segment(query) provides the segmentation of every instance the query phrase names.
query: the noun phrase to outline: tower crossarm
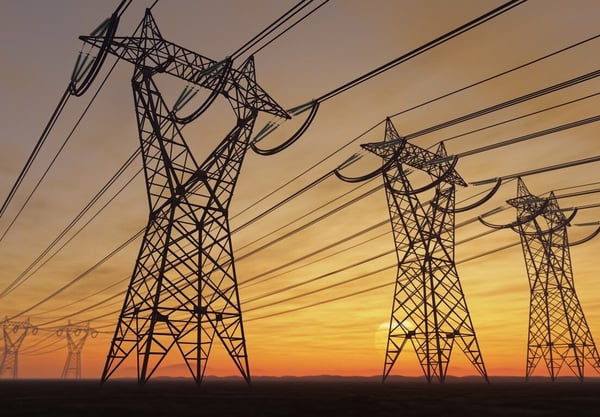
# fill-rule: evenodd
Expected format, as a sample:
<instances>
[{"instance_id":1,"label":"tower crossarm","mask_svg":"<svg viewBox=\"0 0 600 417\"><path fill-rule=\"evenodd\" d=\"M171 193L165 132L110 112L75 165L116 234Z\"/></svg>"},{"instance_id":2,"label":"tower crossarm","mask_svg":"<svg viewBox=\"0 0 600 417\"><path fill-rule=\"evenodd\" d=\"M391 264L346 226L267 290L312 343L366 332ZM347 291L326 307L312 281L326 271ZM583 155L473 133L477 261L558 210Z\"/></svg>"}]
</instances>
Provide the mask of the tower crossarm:
<instances>
[{"instance_id":1,"label":"tower crossarm","mask_svg":"<svg viewBox=\"0 0 600 417\"><path fill-rule=\"evenodd\" d=\"M508 204L518 209L531 214L537 213L544 209L548 204L548 199L536 196L529 194L531 195L526 195L507 200Z\"/></svg>"},{"instance_id":2,"label":"tower crossarm","mask_svg":"<svg viewBox=\"0 0 600 417\"><path fill-rule=\"evenodd\" d=\"M555 196L552 191L548 197L542 197L531 194L526 187L521 179L519 179L517 197L512 199L507 200L507 203L517 209L517 221L520 223L525 223L530 221L539 216L543 217L546 221L549 227L552 229L566 225L573 219L577 211L576 209L569 217L565 216L564 211L559 207Z\"/></svg>"},{"instance_id":3,"label":"tower crossarm","mask_svg":"<svg viewBox=\"0 0 600 417\"><path fill-rule=\"evenodd\" d=\"M445 175L444 182L456 185L467 186L467 184L458 173L454 169L450 169L455 157L442 156L438 153L434 153L408 142L404 137L399 138L388 141L364 144L360 145L365 149L383 158L385 163L392 158L396 159L399 164L404 164L416 169L421 170L438 179Z\"/></svg>"},{"instance_id":4,"label":"tower crossarm","mask_svg":"<svg viewBox=\"0 0 600 417\"><path fill-rule=\"evenodd\" d=\"M164 39L156 27L151 14L148 10L144 19L152 21L153 29L150 36L113 37L110 42L106 42L106 36L79 36L83 42L101 49L105 47L107 52L138 66L142 61L147 67L160 68L161 72L174 76L197 86L214 91L220 89L220 93L231 101L235 107L251 108L284 118L290 118L286 111L269 96L252 78L247 77L239 70L231 67L229 57L221 61L216 61ZM250 95L240 91L239 78L244 78L245 83L254 94ZM220 82L222 77L225 77L224 83Z\"/></svg>"}]
</instances>

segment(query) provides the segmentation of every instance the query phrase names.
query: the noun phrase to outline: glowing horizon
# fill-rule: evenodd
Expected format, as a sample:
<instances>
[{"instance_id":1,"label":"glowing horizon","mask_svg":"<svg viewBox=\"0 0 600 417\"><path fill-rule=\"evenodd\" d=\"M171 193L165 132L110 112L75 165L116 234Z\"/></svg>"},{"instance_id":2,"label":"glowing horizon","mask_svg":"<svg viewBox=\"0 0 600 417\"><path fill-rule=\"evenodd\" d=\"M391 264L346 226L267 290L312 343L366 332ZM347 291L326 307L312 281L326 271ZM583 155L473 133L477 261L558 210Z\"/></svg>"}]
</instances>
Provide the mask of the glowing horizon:
<instances>
[{"instance_id":1,"label":"glowing horizon","mask_svg":"<svg viewBox=\"0 0 600 417\"><path fill-rule=\"evenodd\" d=\"M397 263L385 197L381 188L328 216L327 212L382 184L379 177L359 188L330 176L288 204L232 234L251 376L381 376L384 358L380 328L389 322ZM593 1L578 0L576 6L557 1L529 1L500 17L323 104L307 134L287 150L270 158L248 152L234 196L230 216L232 231L327 173L360 149L359 144L384 140L383 124L360 136L390 115L402 136L595 70L600 62L593 40L524 69L406 113L402 111L594 36L600 11ZM84 379L100 377L118 314L140 244L139 238L93 271L86 271L145 226L148 211L142 175L136 177L120 196L45 266L0 300L0 317L17 315L84 273L85 277L55 297L17 318L41 327L38 334L26 336L19 362L20 378L59 378L67 354L66 345L51 336L60 326L104 316L91 322L99 337L87 340L82 355ZM503 3L461 0L460 4L381 1L374 6L359 1L329 4L255 56L257 80L284 109L307 102ZM65 87L81 43L76 37L89 32L112 11L110 2L74 3L62 0L47 5L29 1L7 3L0 20L3 31L0 52L7 60L0 72L3 135L0 154L0 196L6 196ZM119 64L59 161L0 244L0 292L18 277L74 217L139 145L130 85L131 65ZM525 371L529 301L528 279L518 235L510 230L493 232L474 219L499 207L489 220L499 224L515 220L516 211L504 202L516 194L516 183L511 180L483 206L457 216L455 256L458 272L489 377L523 375ZM234 0L199 5L192 1L178 0L176 8L159 2L153 12L163 35L180 45L221 60L297 2L264 0L250 3ZM594 77L584 83L414 139L414 143L426 148L443 140L450 155L593 116L600 99L596 96L477 132L481 128L594 94L600 84ZM458 160L456 170L470 183L598 155L597 122L575 128ZM595 260L599 238L571 249L575 287L592 333L600 338L600 296L595 285L598 268ZM71 99L48 144L0 224L3 233L98 86L98 80L86 96ZM532 194L545 195L553 189L566 193L598 187L597 165L588 164L524 178ZM217 100L212 108L182 134L201 161L234 122L224 100ZM237 376L237 371L216 339L205 375ZM571 242L588 235L594 227L577 225L598 221L598 208L581 210L568 230ZM407 344L391 375L422 376L415 351ZM177 352L173 350L155 376L189 376ZM478 375L475 369L455 346L447 375ZM141 17L144 5L134 3L124 16L118 33L131 33ZM380 165L379 159L367 155L347 169L348 175L360 175ZM277 144L303 121L300 116L263 141L266 147ZM472 186L457 191L457 205L462 206L492 185ZM596 204L595 193L560 199L561 208ZM254 204L349 142L354 142L287 187ZM161 79L166 99L173 103L184 84ZM142 167L139 158L114 187L114 193ZM114 376L136 376L130 363ZM586 364L586 377L599 376ZM262 116L254 132L270 120ZM83 313L73 314L97 303L101 305ZM546 376L542 363L534 375ZM293 230L315 220L313 225Z\"/></svg>"}]
</instances>

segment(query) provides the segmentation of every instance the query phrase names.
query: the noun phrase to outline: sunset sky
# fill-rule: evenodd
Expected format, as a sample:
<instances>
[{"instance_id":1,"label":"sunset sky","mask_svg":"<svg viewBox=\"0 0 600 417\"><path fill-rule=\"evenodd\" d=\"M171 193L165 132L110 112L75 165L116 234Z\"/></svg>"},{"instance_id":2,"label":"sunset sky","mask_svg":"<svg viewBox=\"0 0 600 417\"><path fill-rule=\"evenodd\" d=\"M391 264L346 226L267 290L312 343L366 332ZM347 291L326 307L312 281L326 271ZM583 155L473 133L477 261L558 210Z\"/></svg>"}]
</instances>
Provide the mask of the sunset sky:
<instances>
[{"instance_id":1,"label":"sunset sky","mask_svg":"<svg viewBox=\"0 0 600 417\"><path fill-rule=\"evenodd\" d=\"M232 235L251 375L381 375L387 330L397 266L385 195L383 188L299 231L293 231L382 183L379 177L366 184L347 184L331 175L310 190ZM343 172L359 176L379 166L379 159L361 152L359 144L383 140L385 117L390 116L400 135L406 135L600 69L599 38L493 80L407 112L403 111L598 35L600 8L596 0L531 0L486 23L323 103L310 129L295 145L272 157L248 152L230 208L232 231L335 168L357 151L364 157ZM82 354L84 378L99 378L139 246L139 238L96 269L85 272L147 224L147 205L143 177L139 175L69 243L65 244L142 167L140 158L44 259L66 246L14 290L0 298L0 314L40 326L39 333L26 337L18 365L20 377L59 377L67 354L66 341L53 336L58 327L91 319L99 337L88 339ZM257 82L284 108L289 109L318 97L501 5L503 1L459 0L333 0L255 55ZM109 56L97 81L83 97L72 97L0 223L0 293L36 260L139 146L130 81L133 66L120 61L42 183L12 226L15 217L115 60ZM81 44L78 36L88 34L115 9L119 1L69 0L0 0L0 201L5 199L66 87ZM456 229L456 265L489 376L524 375L529 301L528 281L518 235L510 230L493 232L477 221ZM224 59L298 2L287 0L160 0L152 11L164 38L216 60ZM412 143L427 148L443 140L450 155L599 115L600 82L597 78L413 139ZM597 122L460 159L455 169L470 183L600 155ZM600 293L597 289L599 238L571 249L576 288L593 335L600 341ZM558 195L600 188L598 162L523 178L531 192L542 196L555 189ZM200 162L233 126L233 114L224 100L217 101L209 111L182 132ZM509 181L488 203L455 217L458 225L500 206L502 210L487 219L498 224L514 221L516 212L505 203L516 194L516 181ZM580 210L568 231L573 242L590 234L595 227L577 225L600 221L600 208ZM122 18L117 35L131 35L152 0L136 0ZM218 343L214 345L206 375L237 375L237 371ZM414 351L408 346L394 367L393 375L422 375ZM265 147L281 143L304 119L299 115L260 143ZM476 371L456 348L447 374L476 375ZM189 375L176 351L160 369L158 375ZM597 204L599 193L559 199L563 208ZM489 189L490 184L457 190L457 206L467 205L470 197ZM184 86L183 82L164 80L164 98L172 104ZM79 276L79 281L34 309L29 309ZM301 177L257 204L253 203L307 170ZM134 375L133 362L117 375ZM76 313L112 296L110 300L82 313ZM264 126L271 118L262 115L257 126ZM526 117L473 132L521 116ZM482 256L512 243L510 248Z\"/></svg>"}]
</instances>

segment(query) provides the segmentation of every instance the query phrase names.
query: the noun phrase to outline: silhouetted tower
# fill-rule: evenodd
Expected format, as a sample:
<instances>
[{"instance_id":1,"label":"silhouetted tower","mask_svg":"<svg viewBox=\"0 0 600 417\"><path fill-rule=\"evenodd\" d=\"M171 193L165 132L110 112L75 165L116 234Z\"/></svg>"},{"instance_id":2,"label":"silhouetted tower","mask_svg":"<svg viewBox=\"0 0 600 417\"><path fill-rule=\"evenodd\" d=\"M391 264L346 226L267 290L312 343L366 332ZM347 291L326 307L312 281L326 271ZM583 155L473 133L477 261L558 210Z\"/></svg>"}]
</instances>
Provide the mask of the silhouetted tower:
<instances>
[{"instance_id":1,"label":"silhouetted tower","mask_svg":"<svg viewBox=\"0 0 600 417\"><path fill-rule=\"evenodd\" d=\"M517 209L517 221L508 225L496 226L483 222L490 227L510 227L520 235L530 287L530 304L526 375L527 380L532 375L539 363L543 361L553 382L563 367L568 367L581 382L584 376L584 365L586 361L600 373L600 358L575 290L567 231L567 227L577 211L567 218L561 210L553 192L546 199L530 194L523 181L519 178L516 198L506 201Z\"/></svg>"},{"instance_id":2,"label":"silhouetted tower","mask_svg":"<svg viewBox=\"0 0 600 417\"><path fill-rule=\"evenodd\" d=\"M398 263L397 273L383 374L385 380L407 342L411 343L416 352L421 368L429 383L436 377L440 382L444 381L453 347L455 342L482 376L487 380L487 374L454 262L455 194L455 185L467 185L454 169L456 158L448 158L443 144L433 153L412 144L398 134L389 117L386 122L385 138L384 142L364 144L363 148L383 158L382 170ZM408 178L407 166L424 171L433 179L431 183L418 189L413 188ZM425 204L417 195L429 189L434 189L433 199Z\"/></svg>"},{"instance_id":3,"label":"silhouetted tower","mask_svg":"<svg viewBox=\"0 0 600 417\"><path fill-rule=\"evenodd\" d=\"M173 347L179 352L196 382L201 382L215 337L221 341L242 376L249 382L250 376L229 225L228 210L244 157L247 151L256 117L260 111L287 118L287 113L256 84L253 57L246 60L239 69L234 69L230 59L218 62L164 40L151 14L147 9L139 34L129 37L103 36L81 36L84 41L135 65L132 83L145 175L150 214L143 240L104 368L102 381L107 381L130 354L137 356L138 383L146 383ZM195 119L219 94L230 102L237 119L236 125L201 165L196 162L181 133L181 126ZM179 77L197 88L206 88L212 92L202 107L186 118L176 116L180 101L171 109L164 100L154 80L155 75Z\"/></svg>"},{"instance_id":4,"label":"silhouetted tower","mask_svg":"<svg viewBox=\"0 0 600 417\"><path fill-rule=\"evenodd\" d=\"M64 334L67 341L68 354L61 376L64 379L70 378L75 379L81 379L81 352L89 335L94 339L98 334L96 330L89 327L89 323L82 325L74 325L69 322L69 324L63 328L57 329L57 334L60 338Z\"/></svg>"},{"instance_id":5,"label":"silhouetted tower","mask_svg":"<svg viewBox=\"0 0 600 417\"><path fill-rule=\"evenodd\" d=\"M0 365L0 377L18 379L18 362L19 350L25 338L30 332L35 335L38 331L37 327L31 325L28 318L26 321L11 321L6 318L2 323L4 345L4 349L2 361Z\"/></svg>"}]
</instances>

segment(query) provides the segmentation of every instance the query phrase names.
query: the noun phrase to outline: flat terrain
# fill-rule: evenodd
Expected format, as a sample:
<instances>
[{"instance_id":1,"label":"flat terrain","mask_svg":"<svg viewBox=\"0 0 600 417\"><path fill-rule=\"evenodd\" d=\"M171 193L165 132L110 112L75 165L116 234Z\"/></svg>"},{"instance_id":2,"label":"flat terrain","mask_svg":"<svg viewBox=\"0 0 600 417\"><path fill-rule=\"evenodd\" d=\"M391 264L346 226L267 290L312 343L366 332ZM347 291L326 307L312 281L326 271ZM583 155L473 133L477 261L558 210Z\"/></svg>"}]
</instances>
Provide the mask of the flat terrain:
<instances>
[{"instance_id":1,"label":"flat terrain","mask_svg":"<svg viewBox=\"0 0 600 417\"><path fill-rule=\"evenodd\" d=\"M463 379L450 380L444 384L427 384L419 379L394 379L383 384L376 378L258 378L249 386L237 379L207 379L200 387L188 380L153 380L141 387L133 381L115 380L101 386L97 381L25 380L0 380L1 416L189 416L251 417L292 416L469 416L485 417L502 416L600 416L600 381L591 379L583 383L573 382L525 382L521 380L500 379L488 384L479 380Z\"/></svg>"}]
</instances>

